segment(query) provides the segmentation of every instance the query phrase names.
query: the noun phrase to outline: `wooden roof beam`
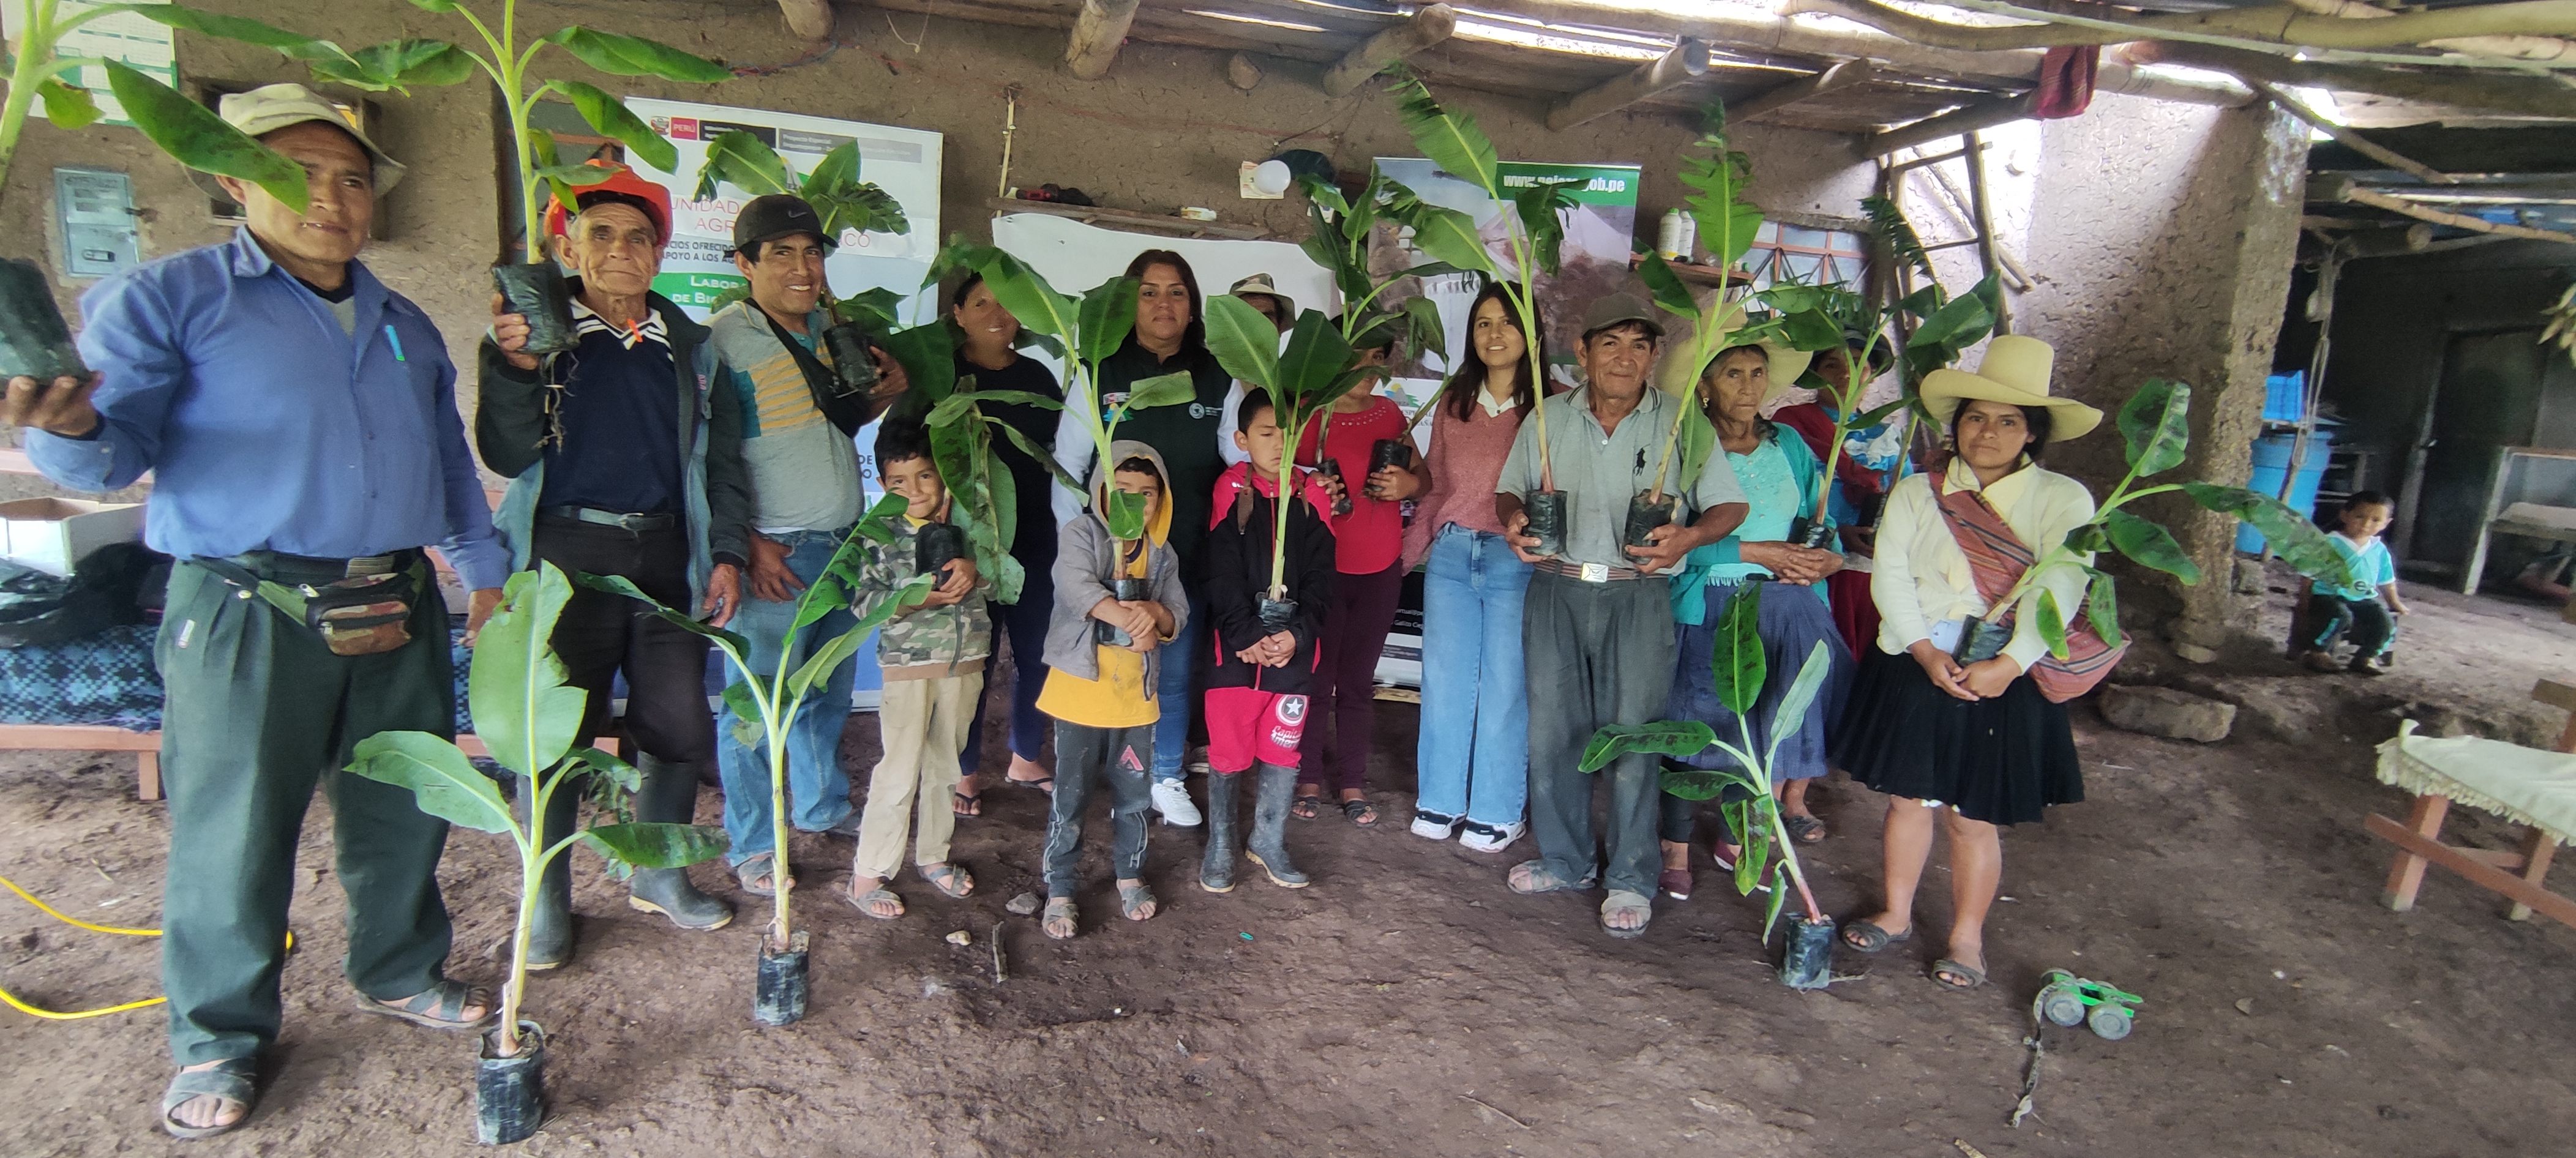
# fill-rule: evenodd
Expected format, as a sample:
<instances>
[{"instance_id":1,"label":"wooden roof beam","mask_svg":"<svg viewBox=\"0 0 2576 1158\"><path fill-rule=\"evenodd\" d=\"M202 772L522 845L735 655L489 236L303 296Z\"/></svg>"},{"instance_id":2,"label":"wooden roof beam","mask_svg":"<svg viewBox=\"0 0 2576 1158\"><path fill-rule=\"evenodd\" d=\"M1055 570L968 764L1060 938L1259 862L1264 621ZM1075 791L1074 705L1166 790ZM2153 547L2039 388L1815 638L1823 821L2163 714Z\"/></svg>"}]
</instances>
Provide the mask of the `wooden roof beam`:
<instances>
[{"instance_id":1,"label":"wooden roof beam","mask_svg":"<svg viewBox=\"0 0 2576 1158\"><path fill-rule=\"evenodd\" d=\"M1776 87L1734 104L1726 110L1729 124L1750 123L1811 98L1866 83L1876 78L1874 67L1866 58L1839 62L1816 75Z\"/></svg>"},{"instance_id":2,"label":"wooden roof beam","mask_svg":"<svg viewBox=\"0 0 2576 1158\"><path fill-rule=\"evenodd\" d=\"M1079 78L1093 81L1105 76L1113 65L1136 15L1140 0L1084 0L1069 40L1065 59L1070 71Z\"/></svg>"},{"instance_id":3,"label":"wooden roof beam","mask_svg":"<svg viewBox=\"0 0 2576 1158\"><path fill-rule=\"evenodd\" d=\"M1583 92L1571 94L1557 101L1547 113L1547 126L1553 131L1562 131L1635 104L1704 76L1710 68L1710 45L1701 39L1685 37L1663 56Z\"/></svg>"},{"instance_id":4,"label":"wooden roof beam","mask_svg":"<svg viewBox=\"0 0 2576 1158\"><path fill-rule=\"evenodd\" d=\"M831 40L834 29L834 15L828 0L778 0L789 31L800 40L814 42Z\"/></svg>"},{"instance_id":5,"label":"wooden roof beam","mask_svg":"<svg viewBox=\"0 0 2576 1158\"><path fill-rule=\"evenodd\" d=\"M1455 27L1455 13L1447 4L1435 3L1417 11L1410 20L1381 31L1343 57L1322 77L1322 87L1329 97L1342 97L1356 89L1389 66L1449 39Z\"/></svg>"}]
</instances>

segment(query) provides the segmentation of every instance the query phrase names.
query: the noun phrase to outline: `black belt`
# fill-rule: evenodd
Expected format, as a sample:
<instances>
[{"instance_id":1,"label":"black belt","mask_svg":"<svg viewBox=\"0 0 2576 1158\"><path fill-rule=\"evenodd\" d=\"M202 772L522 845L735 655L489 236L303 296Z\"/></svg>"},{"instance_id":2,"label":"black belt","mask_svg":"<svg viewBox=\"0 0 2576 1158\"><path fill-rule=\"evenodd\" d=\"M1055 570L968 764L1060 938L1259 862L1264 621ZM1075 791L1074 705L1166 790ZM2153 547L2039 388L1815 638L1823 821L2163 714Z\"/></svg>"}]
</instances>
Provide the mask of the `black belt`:
<instances>
[{"instance_id":1,"label":"black belt","mask_svg":"<svg viewBox=\"0 0 2576 1158\"><path fill-rule=\"evenodd\" d=\"M537 513L545 516L573 520L591 524L614 527L635 533L672 529L678 524L678 516L666 513L653 514L621 513L576 506L559 506L539 509Z\"/></svg>"},{"instance_id":2,"label":"black belt","mask_svg":"<svg viewBox=\"0 0 2576 1158\"><path fill-rule=\"evenodd\" d=\"M418 547L371 556L347 558L311 557L268 551L252 551L220 560L242 568L261 578L286 583L309 582L334 582L346 578L399 573L422 561L423 553Z\"/></svg>"}]
</instances>

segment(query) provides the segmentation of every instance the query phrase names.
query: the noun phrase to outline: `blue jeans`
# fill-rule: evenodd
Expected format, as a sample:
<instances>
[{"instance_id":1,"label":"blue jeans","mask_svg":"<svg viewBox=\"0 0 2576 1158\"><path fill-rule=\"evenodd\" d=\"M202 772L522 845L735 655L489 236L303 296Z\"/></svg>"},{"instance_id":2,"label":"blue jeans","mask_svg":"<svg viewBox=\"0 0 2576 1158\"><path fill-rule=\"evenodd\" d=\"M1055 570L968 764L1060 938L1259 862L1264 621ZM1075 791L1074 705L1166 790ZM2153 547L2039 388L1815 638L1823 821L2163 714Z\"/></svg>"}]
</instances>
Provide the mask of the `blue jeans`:
<instances>
[{"instance_id":1,"label":"blue jeans","mask_svg":"<svg viewBox=\"0 0 2576 1158\"><path fill-rule=\"evenodd\" d=\"M1525 594L1533 569L1514 555L1502 537L1452 525L1438 531L1427 560L1423 638L1423 679L1418 752L1418 812L1498 827L1522 820L1528 792L1528 707L1522 637Z\"/></svg>"},{"instance_id":2,"label":"blue jeans","mask_svg":"<svg viewBox=\"0 0 2576 1158\"><path fill-rule=\"evenodd\" d=\"M1180 782L1185 779L1184 769L1193 711L1198 697L1193 692L1199 652L1206 639L1206 606L1195 586L1188 587L1188 621L1176 638L1159 649L1157 693L1160 714L1154 729L1153 781Z\"/></svg>"},{"instance_id":3,"label":"blue jeans","mask_svg":"<svg viewBox=\"0 0 2576 1158\"><path fill-rule=\"evenodd\" d=\"M819 832L841 822L853 811L849 779L839 764L837 751L850 710L855 668L846 661L808 695L787 737L788 796L794 828ZM729 706L717 718L719 765L724 792L723 823L731 842L727 863L738 865L773 848L772 790L765 744L749 747L733 737L738 718ZM747 576L741 608L727 627L748 639L748 659L754 671L776 672L795 612L796 602L770 602L751 595ZM790 547L786 565L799 580L811 585L830 562L843 535L837 532L801 531L771 538ZM834 611L799 632L790 662L799 664L857 622L846 609Z\"/></svg>"}]
</instances>

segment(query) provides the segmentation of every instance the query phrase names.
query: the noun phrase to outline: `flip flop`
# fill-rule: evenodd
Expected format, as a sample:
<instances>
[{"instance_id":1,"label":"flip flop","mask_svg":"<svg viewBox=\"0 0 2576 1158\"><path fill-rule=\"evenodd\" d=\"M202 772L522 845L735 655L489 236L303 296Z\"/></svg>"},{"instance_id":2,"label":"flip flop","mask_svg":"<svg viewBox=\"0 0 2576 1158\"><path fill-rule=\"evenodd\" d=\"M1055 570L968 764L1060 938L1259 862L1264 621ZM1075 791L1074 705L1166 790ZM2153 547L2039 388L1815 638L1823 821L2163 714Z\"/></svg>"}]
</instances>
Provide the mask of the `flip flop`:
<instances>
[{"instance_id":1,"label":"flip flop","mask_svg":"<svg viewBox=\"0 0 2576 1158\"><path fill-rule=\"evenodd\" d=\"M937 864L917 866L917 870L925 880L947 897L962 899L973 891L974 882L970 875L952 863L942 862Z\"/></svg>"},{"instance_id":2,"label":"flip flop","mask_svg":"<svg viewBox=\"0 0 2576 1158\"><path fill-rule=\"evenodd\" d=\"M1042 918L1042 930L1048 938L1060 940L1069 939L1076 935L1078 915L1075 903L1070 898L1052 898L1047 901ZM1063 922L1063 932L1057 932L1057 921Z\"/></svg>"},{"instance_id":3,"label":"flip flop","mask_svg":"<svg viewBox=\"0 0 2576 1158\"><path fill-rule=\"evenodd\" d=\"M1946 988L1957 990L1971 990L1986 984L1987 976L1983 970L1971 967L1952 959L1944 958L1935 962L1931 969L1931 977L1938 984ZM1956 981L1945 978L1944 974L1966 980Z\"/></svg>"},{"instance_id":4,"label":"flip flop","mask_svg":"<svg viewBox=\"0 0 2576 1158\"><path fill-rule=\"evenodd\" d=\"M1147 885L1141 884L1131 886L1123 886L1118 889L1122 916L1132 921L1148 920L1159 911L1158 900ZM1138 911L1152 905L1156 911L1139 916Z\"/></svg>"},{"instance_id":5,"label":"flip flop","mask_svg":"<svg viewBox=\"0 0 2576 1158\"><path fill-rule=\"evenodd\" d=\"M1515 882L1507 875L1507 887L1522 895L1534 895L1559 891L1588 889L1593 885L1595 877L1588 875L1576 882L1568 882L1551 871L1542 860L1531 860L1516 866L1514 871L1526 870L1523 876L1527 884Z\"/></svg>"},{"instance_id":6,"label":"flip flop","mask_svg":"<svg viewBox=\"0 0 2576 1158\"><path fill-rule=\"evenodd\" d=\"M863 894L852 894L845 889L836 891L841 898L864 914L880 920L893 920L905 915L901 899L881 884ZM877 911L873 906L885 902L891 902L896 908L890 913Z\"/></svg>"},{"instance_id":7,"label":"flip flop","mask_svg":"<svg viewBox=\"0 0 2576 1158\"><path fill-rule=\"evenodd\" d=\"M1027 780L1005 777L1006 784L1034 789L1052 795L1055 777L1050 775L1036 779Z\"/></svg>"},{"instance_id":8,"label":"flip flop","mask_svg":"<svg viewBox=\"0 0 2576 1158\"><path fill-rule=\"evenodd\" d=\"M980 795L970 795L960 792L952 791L953 802L952 806L953 814L961 818L981 817Z\"/></svg>"},{"instance_id":9,"label":"flip flop","mask_svg":"<svg viewBox=\"0 0 2576 1158\"><path fill-rule=\"evenodd\" d=\"M478 1030L491 1023L497 1014L497 1006L489 990L449 979L442 979L429 989L398 1002L381 1001L361 993L356 1006L363 1012L397 1018L422 1027L441 1030ZM469 1022L460 1017L464 1007L477 1004L486 1010L481 1017Z\"/></svg>"},{"instance_id":10,"label":"flip flop","mask_svg":"<svg viewBox=\"0 0 2576 1158\"><path fill-rule=\"evenodd\" d=\"M1810 846L1822 843L1827 837L1826 827L1821 820L1813 816L1787 815L1782 818L1785 829L1793 842L1802 846Z\"/></svg>"},{"instance_id":11,"label":"flip flop","mask_svg":"<svg viewBox=\"0 0 2576 1158\"><path fill-rule=\"evenodd\" d=\"M1652 916L1651 899L1641 894L1624 890L1612 890L1601 906L1601 927L1614 938L1633 939L1643 936ZM1643 911L1647 919L1633 928L1623 928L1610 925L1609 919L1613 913Z\"/></svg>"},{"instance_id":12,"label":"flip flop","mask_svg":"<svg viewBox=\"0 0 2576 1158\"><path fill-rule=\"evenodd\" d=\"M1910 927L1904 932L1890 935L1881 927L1867 920L1853 919L1843 925L1842 940L1846 946L1863 953L1874 954L1892 945L1901 944L1911 940L1914 934Z\"/></svg>"},{"instance_id":13,"label":"flip flop","mask_svg":"<svg viewBox=\"0 0 2576 1158\"><path fill-rule=\"evenodd\" d=\"M775 897L775 887L755 884L763 877L775 879L774 858L771 853L764 852L755 854L734 867L733 871L741 888L748 894L758 897ZM788 877L787 887L792 891L795 886L794 878Z\"/></svg>"},{"instance_id":14,"label":"flip flop","mask_svg":"<svg viewBox=\"0 0 2576 1158\"><path fill-rule=\"evenodd\" d=\"M173 1137L183 1140L197 1140L225 1133L247 1122L256 1100L256 1063L253 1057L224 1059L208 1070L177 1072L166 1089L161 1104L161 1125ZM178 1107L198 1097L210 1097L244 1107L242 1115L227 1124L210 1126L191 1126L181 1123L173 1115Z\"/></svg>"}]
</instances>

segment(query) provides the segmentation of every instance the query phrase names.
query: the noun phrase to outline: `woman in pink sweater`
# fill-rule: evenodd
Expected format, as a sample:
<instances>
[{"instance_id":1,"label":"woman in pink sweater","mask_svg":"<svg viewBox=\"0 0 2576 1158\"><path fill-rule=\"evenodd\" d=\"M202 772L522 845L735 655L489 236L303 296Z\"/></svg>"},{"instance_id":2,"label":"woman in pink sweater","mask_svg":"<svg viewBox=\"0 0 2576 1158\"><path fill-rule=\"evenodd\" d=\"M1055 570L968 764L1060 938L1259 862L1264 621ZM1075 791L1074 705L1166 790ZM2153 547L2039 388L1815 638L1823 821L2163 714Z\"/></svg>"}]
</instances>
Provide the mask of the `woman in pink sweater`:
<instances>
[{"instance_id":1,"label":"woman in pink sweater","mask_svg":"<svg viewBox=\"0 0 2576 1158\"><path fill-rule=\"evenodd\" d=\"M1537 405L1540 392L1510 285L1490 283L1470 306L1468 344L1473 360L1441 389L1424 464L1431 483L1404 538L1404 568L1427 559L1423 638L1424 681L1419 729L1418 794L1412 833L1443 841L1462 828L1461 845L1480 851L1500 852L1521 836L1528 789L1527 707L1522 642L1524 596L1532 568L1519 560L1503 536L1494 501L1498 478L1522 422Z\"/></svg>"}]
</instances>

